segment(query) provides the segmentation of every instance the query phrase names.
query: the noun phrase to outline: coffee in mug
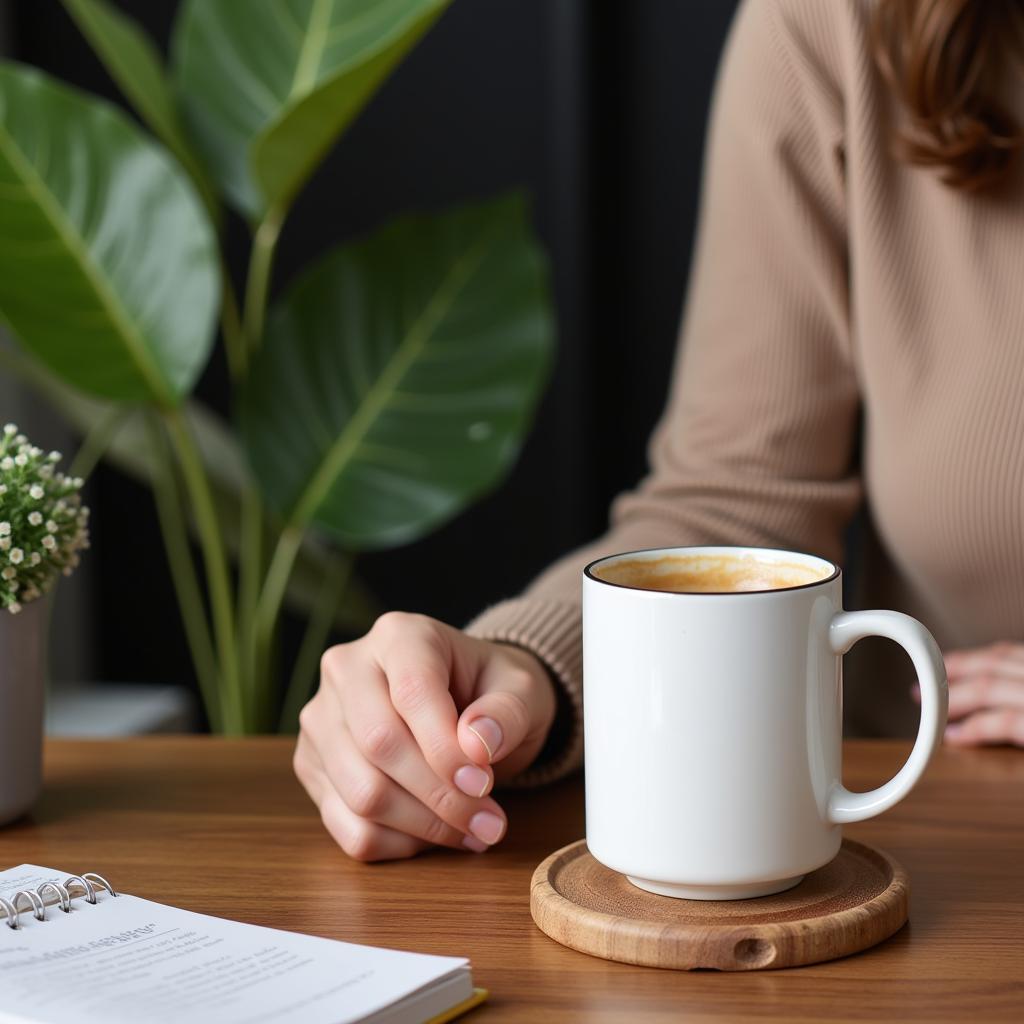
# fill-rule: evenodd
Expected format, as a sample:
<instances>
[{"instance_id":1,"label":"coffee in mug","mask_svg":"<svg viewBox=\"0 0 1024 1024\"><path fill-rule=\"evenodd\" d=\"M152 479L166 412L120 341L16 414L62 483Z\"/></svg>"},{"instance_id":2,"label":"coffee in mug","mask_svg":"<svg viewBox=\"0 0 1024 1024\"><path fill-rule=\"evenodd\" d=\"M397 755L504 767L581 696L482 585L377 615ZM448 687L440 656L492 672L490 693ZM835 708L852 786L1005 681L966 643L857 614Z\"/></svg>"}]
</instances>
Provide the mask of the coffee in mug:
<instances>
[{"instance_id":1,"label":"coffee in mug","mask_svg":"<svg viewBox=\"0 0 1024 1024\"><path fill-rule=\"evenodd\" d=\"M872 818L902 799L919 779L943 734L948 700L943 660L934 639L922 624L898 611L842 611L840 568L825 559L795 552L757 548L689 547L627 553L599 559L586 567L583 580L584 696L587 842L592 856L642 889L668 896L695 899L742 899L778 892L798 884L806 874L828 863L840 849L842 824ZM842 655L859 639L877 634L901 643L913 661L921 690L921 719L915 747L897 775L879 789L857 794L842 786Z\"/></svg>"},{"instance_id":2,"label":"coffee in mug","mask_svg":"<svg viewBox=\"0 0 1024 1024\"><path fill-rule=\"evenodd\" d=\"M727 593L782 589L817 582L831 574L831 565L815 568L799 561L788 562L781 559L770 562L751 554L672 554L649 558L626 558L595 569L595 575L604 581L639 589L686 593Z\"/></svg>"}]
</instances>

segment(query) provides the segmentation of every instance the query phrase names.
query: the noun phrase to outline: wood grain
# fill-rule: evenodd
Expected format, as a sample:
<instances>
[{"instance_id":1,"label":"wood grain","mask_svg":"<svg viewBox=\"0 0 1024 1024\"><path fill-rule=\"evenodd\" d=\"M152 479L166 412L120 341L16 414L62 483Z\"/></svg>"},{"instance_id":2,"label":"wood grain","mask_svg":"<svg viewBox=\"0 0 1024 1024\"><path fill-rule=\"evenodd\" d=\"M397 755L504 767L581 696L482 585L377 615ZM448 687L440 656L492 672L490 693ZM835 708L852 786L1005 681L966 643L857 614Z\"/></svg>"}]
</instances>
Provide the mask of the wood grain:
<instances>
[{"instance_id":1,"label":"wood grain","mask_svg":"<svg viewBox=\"0 0 1024 1024\"><path fill-rule=\"evenodd\" d=\"M0 864L37 863L72 872L95 869L126 891L207 913L358 942L472 957L475 978L492 991L488 1004L467 1020L506 1022L785 1020L1021 1021L1024 1015L1024 750L942 750L911 797L875 821L849 826L844 834L887 850L907 869L912 889L910 922L890 939L854 957L789 970L738 973L666 971L605 961L563 947L537 930L529 915L529 886L534 869L548 854L584 835L581 781L573 779L541 791L503 795L511 826L501 846L481 856L444 851L390 864L364 865L351 862L333 844L292 775L290 742L276 739L151 738L133 741L52 741L47 748L46 791L32 816L0 831ZM845 783L858 790L881 784L900 767L909 746L893 742L859 743L846 746Z\"/></svg>"},{"instance_id":2,"label":"wood grain","mask_svg":"<svg viewBox=\"0 0 1024 1024\"><path fill-rule=\"evenodd\" d=\"M542 932L573 949L618 962L664 968L742 971L795 967L838 958L864 950L888 938L907 921L910 889L905 871L888 854L847 838L832 863L806 876L795 888L771 896L733 901L692 901L655 895L635 887L625 877L596 861L583 839L556 852L538 866L531 883L531 915Z\"/></svg>"}]
</instances>

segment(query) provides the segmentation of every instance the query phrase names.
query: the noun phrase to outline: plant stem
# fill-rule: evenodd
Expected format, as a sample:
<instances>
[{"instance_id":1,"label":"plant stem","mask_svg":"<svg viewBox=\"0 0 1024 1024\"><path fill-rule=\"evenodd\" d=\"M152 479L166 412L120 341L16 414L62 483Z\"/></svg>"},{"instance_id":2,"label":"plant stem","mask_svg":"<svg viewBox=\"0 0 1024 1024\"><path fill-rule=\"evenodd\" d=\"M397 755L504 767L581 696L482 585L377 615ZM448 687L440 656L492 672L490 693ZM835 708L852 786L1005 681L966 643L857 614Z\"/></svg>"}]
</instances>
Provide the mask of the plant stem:
<instances>
[{"instance_id":1,"label":"plant stem","mask_svg":"<svg viewBox=\"0 0 1024 1024\"><path fill-rule=\"evenodd\" d=\"M258 716L270 720L271 710L266 705L269 698L273 640L277 614L276 608L270 612L268 623L260 618L262 599L259 583L262 570L263 511L259 493L254 484L249 484L242 497L239 563L239 622L241 662L245 686L249 696L249 711L254 722ZM275 250L284 220L285 209L275 207L267 212L255 231L250 257L239 343L241 354L239 360L243 372L247 367L250 355L258 350L262 341ZM285 565L276 571L283 572L285 585L297 552L293 552ZM285 538L282 534L274 558L283 553L281 545ZM267 577L276 579L273 562Z\"/></svg>"},{"instance_id":2,"label":"plant stem","mask_svg":"<svg viewBox=\"0 0 1024 1024\"><path fill-rule=\"evenodd\" d=\"M255 232L247 279L243 325L244 340L247 355L258 350L262 341L274 254L284 219L284 211L276 208L269 210Z\"/></svg>"},{"instance_id":3,"label":"plant stem","mask_svg":"<svg viewBox=\"0 0 1024 1024\"><path fill-rule=\"evenodd\" d=\"M204 606L192 559L185 522L181 510L181 500L170 466L168 448L159 423L150 413L144 419L149 435L154 460L151 483L166 554L185 632L204 704L213 729L219 732L222 722L221 698L216 660L204 612Z\"/></svg>"},{"instance_id":4,"label":"plant stem","mask_svg":"<svg viewBox=\"0 0 1024 1024\"><path fill-rule=\"evenodd\" d=\"M123 407L114 407L92 426L87 432L67 472L72 477L89 477L104 454L110 442L132 411Z\"/></svg>"},{"instance_id":5,"label":"plant stem","mask_svg":"<svg viewBox=\"0 0 1024 1024\"><path fill-rule=\"evenodd\" d=\"M224 340L229 372L234 381L244 375L247 365L247 357L246 344L241 322L237 298L230 277L227 265L222 256L221 274L222 280L221 329Z\"/></svg>"},{"instance_id":6,"label":"plant stem","mask_svg":"<svg viewBox=\"0 0 1024 1024\"><path fill-rule=\"evenodd\" d=\"M354 559L349 558L338 572L325 575L322 581L317 601L307 625L285 695L279 726L279 732L295 732L298 716L302 706L308 698L318 659L322 653L337 609L343 597L350 578Z\"/></svg>"},{"instance_id":7,"label":"plant stem","mask_svg":"<svg viewBox=\"0 0 1024 1024\"><path fill-rule=\"evenodd\" d=\"M241 494L241 519L238 558L239 589L238 620L240 657L243 688L253 695L257 689L258 667L255 662L254 645L256 609L259 597L259 586L263 568L263 553L262 548L264 527L262 502L254 484L249 483Z\"/></svg>"},{"instance_id":8,"label":"plant stem","mask_svg":"<svg viewBox=\"0 0 1024 1024\"><path fill-rule=\"evenodd\" d=\"M271 658L275 633L282 602L290 575L303 538L303 530L289 524L281 533L268 569L256 609L253 644L253 657L256 675L260 683L260 700L269 699L269 681L272 675Z\"/></svg>"},{"instance_id":9,"label":"plant stem","mask_svg":"<svg viewBox=\"0 0 1024 1024\"><path fill-rule=\"evenodd\" d=\"M230 735L244 732L245 719L239 674L238 651L236 646L229 569L211 491L197 448L179 410L171 409L163 412L181 464L187 492L192 505L204 559L223 690L224 706L223 727Z\"/></svg>"}]
</instances>

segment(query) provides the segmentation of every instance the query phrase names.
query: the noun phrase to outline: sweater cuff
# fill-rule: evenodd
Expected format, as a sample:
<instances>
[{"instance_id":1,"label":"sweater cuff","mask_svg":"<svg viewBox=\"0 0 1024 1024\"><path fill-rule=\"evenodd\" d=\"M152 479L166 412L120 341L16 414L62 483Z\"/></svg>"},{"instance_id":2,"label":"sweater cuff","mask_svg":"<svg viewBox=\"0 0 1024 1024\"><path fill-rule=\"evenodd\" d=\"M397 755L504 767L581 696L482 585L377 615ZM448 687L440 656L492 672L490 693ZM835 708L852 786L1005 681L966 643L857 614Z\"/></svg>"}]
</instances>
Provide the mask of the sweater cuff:
<instances>
[{"instance_id":1,"label":"sweater cuff","mask_svg":"<svg viewBox=\"0 0 1024 1024\"><path fill-rule=\"evenodd\" d=\"M560 705L567 707L568 713L564 741L557 747L505 785L528 787L550 782L565 775L582 765L583 745L582 663L582 626L580 605L530 598L518 598L502 602L486 610L466 627L466 633L480 639L511 644L529 651L545 664L561 688Z\"/></svg>"}]
</instances>

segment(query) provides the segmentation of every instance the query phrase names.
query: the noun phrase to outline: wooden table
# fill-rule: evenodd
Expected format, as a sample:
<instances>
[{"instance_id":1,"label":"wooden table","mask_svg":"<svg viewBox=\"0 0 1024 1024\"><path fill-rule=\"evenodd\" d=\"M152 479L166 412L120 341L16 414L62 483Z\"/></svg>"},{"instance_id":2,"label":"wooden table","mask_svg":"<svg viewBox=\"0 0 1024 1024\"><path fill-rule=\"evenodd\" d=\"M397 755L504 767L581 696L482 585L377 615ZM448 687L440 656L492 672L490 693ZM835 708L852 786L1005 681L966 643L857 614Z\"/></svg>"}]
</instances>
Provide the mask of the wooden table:
<instances>
[{"instance_id":1,"label":"wooden table","mask_svg":"<svg viewBox=\"0 0 1024 1024\"><path fill-rule=\"evenodd\" d=\"M32 817L0 831L0 866L31 862L73 872L98 870L126 891L197 911L353 941L471 957L477 982L491 989L491 1000L468 1021L661 1021L830 1019L1024 1021L1024 750L941 751L912 797L876 821L849 827L847 835L884 846L905 864L912 881L911 921L897 936L873 950L845 960L797 969L743 974L680 973L608 963L559 946L534 928L527 908L532 869L547 853L583 835L582 785L578 778L541 791L505 795L511 829L501 846L480 857L440 851L406 862L367 866L351 862L334 846L290 771L291 742L277 737L231 741L194 736L120 741L55 741L48 744L45 793ZM845 782L854 789L875 785L894 772L906 752L902 743L860 742L847 745Z\"/></svg>"}]
</instances>

